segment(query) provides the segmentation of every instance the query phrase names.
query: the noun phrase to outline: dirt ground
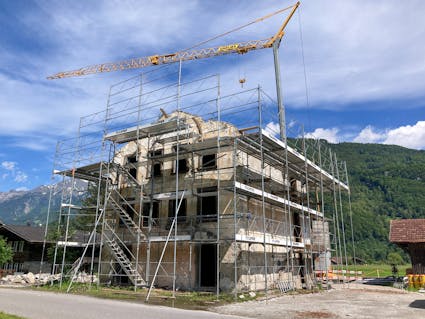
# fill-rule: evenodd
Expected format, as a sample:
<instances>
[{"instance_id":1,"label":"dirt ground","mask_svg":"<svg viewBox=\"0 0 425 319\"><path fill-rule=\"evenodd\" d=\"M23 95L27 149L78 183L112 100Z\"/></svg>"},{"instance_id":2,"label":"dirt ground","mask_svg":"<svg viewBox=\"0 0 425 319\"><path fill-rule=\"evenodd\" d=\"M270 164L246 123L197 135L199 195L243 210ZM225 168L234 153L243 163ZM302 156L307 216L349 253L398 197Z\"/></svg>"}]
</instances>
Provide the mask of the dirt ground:
<instances>
[{"instance_id":1,"label":"dirt ground","mask_svg":"<svg viewBox=\"0 0 425 319\"><path fill-rule=\"evenodd\" d=\"M253 318L288 319L355 318L355 319L376 318L383 318L387 319L392 318L425 318L425 293L408 292L393 288L350 283L348 286L336 285L330 290L312 294L286 295L268 300L240 303L217 307L211 310L223 314L229 314L249 317Z\"/></svg>"}]
</instances>

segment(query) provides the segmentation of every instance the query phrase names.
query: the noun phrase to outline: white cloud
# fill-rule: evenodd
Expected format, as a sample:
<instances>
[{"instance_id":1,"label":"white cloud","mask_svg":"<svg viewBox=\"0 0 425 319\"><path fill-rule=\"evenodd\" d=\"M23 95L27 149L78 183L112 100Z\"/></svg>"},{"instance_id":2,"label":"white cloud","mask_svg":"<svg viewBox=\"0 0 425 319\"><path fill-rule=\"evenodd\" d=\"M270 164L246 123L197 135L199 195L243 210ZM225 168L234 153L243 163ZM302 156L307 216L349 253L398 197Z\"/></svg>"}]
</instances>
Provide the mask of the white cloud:
<instances>
[{"instance_id":1,"label":"white cloud","mask_svg":"<svg viewBox=\"0 0 425 319\"><path fill-rule=\"evenodd\" d=\"M425 53L425 42L420 40L425 37L425 23L421 16L424 9L425 3L420 1L409 1L409 5L402 7L396 0L386 1L312 1L302 7L303 30L305 49L305 57L309 78L309 87L312 101L330 102L330 108L349 102L356 102L394 98L411 98L423 96L425 85L425 66L422 58ZM401 14L410 17L403 21L403 25L391 23ZM347 20L354 23L347 24ZM396 63L398 68L393 68Z\"/></svg>"},{"instance_id":2,"label":"white cloud","mask_svg":"<svg viewBox=\"0 0 425 319\"><path fill-rule=\"evenodd\" d=\"M3 161L1 164L1 166L5 169L9 171L14 171L17 163L16 162L8 161Z\"/></svg>"},{"instance_id":3,"label":"white cloud","mask_svg":"<svg viewBox=\"0 0 425 319\"><path fill-rule=\"evenodd\" d=\"M45 135L34 134L30 136L23 134L17 134L14 138L12 143L14 147L20 147L29 150L40 151L49 150L53 150L54 145L57 143L57 137L51 136L47 131Z\"/></svg>"},{"instance_id":4,"label":"white cloud","mask_svg":"<svg viewBox=\"0 0 425 319\"><path fill-rule=\"evenodd\" d=\"M416 124L412 125L401 126L396 128L378 129L370 125L367 126L360 130L357 134L353 133L354 129L349 127L341 128L317 128L313 131L305 134L305 138L324 139L331 143L349 142L362 143L373 143L397 145L418 150L425 149L425 121L418 121ZM277 135L279 131L279 124L271 122L266 125L265 130L273 135Z\"/></svg>"},{"instance_id":5,"label":"white cloud","mask_svg":"<svg viewBox=\"0 0 425 319\"><path fill-rule=\"evenodd\" d=\"M353 140L353 142L360 143L382 143L385 139L386 137L386 133L381 133L375 130L373 127L369 125L362 130L361 131Z\"/></svg>"},{"instance_id":6,"label":"white cloud","mask_svg":"<svg viewBox=\"0 0 425 319\"><path fill-rule=\"evenodd\" d=\"M362 129L356 137L352 139L353 142L362 143L378 143L396 145L402 146L407 148L418 149L425 149L425 121L419 121L413 125L409 125L401 126L397 128L389 128L382 130L380 130L369 125Z\"/></svg>"},{"instance_id":7,"label":"white cloud","mask_svg":"<svg viewBox=\"0 0 425 319\"><path fill-rule=\"evenodd\" d=\"M295 127L298 123L294 120L290 120L288 124L287 123L287 128L290 128L288 129Z\"/></svg>"},{"instance_id":8,"label":"white cloud","mask_svg":"<svg viewBox=\"0 0 425 319\"><path fill-rule=\"evenodd\" d=\"M425 54L425 21L422 16L425 6L425 2L411 0L408 6L401 7L397 1L368 1L349 0L337 2L328 0L303 2L300 7L308 91L311 105L328 109L340 109L349 104L394 99L414 99L423 97L425 90L425 66L422 58ZM298 15L295 15L287 26L286 33L281 45L280 51L283 87L285 103L291 107L307 108L301 47L298 21ZM238 74L246 74L246 85L251 87L259 84L269 93L274 95L274 81L272 53L268 50L261 50L233 60L232 64L220 69L223 79L236 81ZM273 33L276 23L265 23L259 32L244 30L243 34L248 34L253 39ZM226 25L218 24L225 30L236 24L235 14L229 14ZM254 9L248 6L241 16L250 16L250 11L266 13L265 7ZM402 25L392 23L398 20L399 15L410 16ZM355 22L347 24L347 20ZM417 8L412 12L411 7ZM278 4L273 2L277 9Z\"/></svg>"},{"instance_id":9,"label":"white cloud","mask_svg":"<svg viewBox=\"0 0 425 319\"><path fill-rule=\"evenodd\" d=\"M382 142L385 144L393 144L415 149L425 149L425 121L419 121L414 125L410 125L402 126L398 128L389 130L387 133L386 139Z\"/></svg>"},{"instance_id":10,"label":"white cloud","mask_svg":"<svg viewBox=\"0 0 425 319\"><path fill-rule=\"evenodd\" d=\"M52 136L73 134L77 128L79 117L103 109L108 86L116 80L127 77L125 72L46 82L43 77L55 72L91 64L159 53L171 52L186 47L286 5L292 2L271 1L259 6L258 3L239 5L223 3L223 6L209 7L206 11L203 2L192 1L171 3L167 1L154 2L122 1L118 7L115 2L41 2L37 3L44 13L27 11L17 17L25 26L39 30L39 34L49 45L49 56L33 55L36 51L2 52L0 56L5 65L19 66L18 72L11 71L14 76L0 74L2 120L0 124L0 134L20 135L41 131ZM336 108L343 103L356 102L372 99L414 97L424 93L425 68L422 62L425 51L425 30L421 12L425 10L423 1L414 1L410 6L400 6L397 1L373 2L345 1L340 3L325 0L318 2L305 2L300 6L309 89L312 104L326 103L327 108ZM220 65L221 58L209 59L208 63L214 72L222 72L223 84L237 83L238 75L246 72L247 86L251 87L260 84L269 93L274 94L272 54L270 50L262 50L238 57L228 57L226 65ZM297 14L288 25L285 37L282 43L281 56L285 100L290 106L305 107L305 99L303 70L298 29ZM242 40L264 38L275 32L283 16L279 16L275 19L261 23L232 35L229 40ZM43 150L52 145L21 141L19 146L31 149ZM403 24L391 23L407 12L409 17ZM229 6L236 6L238 10L229 10ZM203 30L194 34L193 30ZM392 67L397 60L397 68ZM347 25L346 21L355 21Z\"/></svg>"},{"instance_id":11,"label":"white cloud","mask_svg":"<svg viewBox=\"0 0 425 319\"><path fill-rule=\"evenodd\" d=\"M19 187L14 190L20 192L22 192L30 190L26 187Z\"/></svg>"},{"instance_id":12,"label":"white cloud","mask_svg":"<svg viewBox=\"0 0 425 319\"><path fill-rule=\"evenodd\" d=\"M18 163L11 161L4 161L0 164L2 168L8 172L2 174L2 179L4 180L8 178L12 178L14 182L20 183L24 183L28 181L28 176L26 173L19 169L18 164Z\"/></svg>"},{"instance_id":13,"label":"white cloud","mask_svg":"<svg viewBox=\"0 0 425 319\"><path fill-rule=\"evenodd\" d=\"M274 136L276 136L280 134L280 127L278 123L273 122L269 122L266 126L264 130L268 133Z\"/></svg>"},{"instance_id":14,"label":"white cloud","mask_svg":"<svg viewBox=\"0 0 425 319\"><path fill-rule=\"evenodd\" d=\"M279 136L280 134L280 124L272 121L268 123L264 129L266 132L274 136ZM297 129L298 129L297 124L300 124L294 120L290 120L289 123L287 123L286 127L288 136L293 136L298 134Z\"/></svg>"},{"instance_id":15,"label":"white cloud","mask_svg":"<svg viewBox=\"0 0 425 319\"><path fill-rule=\"evenodd\" d=\"M362 143L369 143L390 144L402 146L407 148L418 149L425 149L425 121L418 121L416 124L403 126L396 128L378 129L370 125L367 126L360 130L357 134L353 133L354 129L349 127L341 128L317 128L313 131L305 134L305 138L324 139L331 143L349 142ZM275 136L279 134L279 124L274 122L270 122L265 126L265 131Z\"/></svg>"},{"instance_id":16,"label":"white cloud","mask_svg":"<svg viewBox=\"0 0 425 319\"><path fill-rule=\"evenodd\" d=\"M338 135L340 131L338 128L333 128L327 129L321 128L317 128L312 132L304 134L306 138L323 139L327 140L330 143L336 143L340 142L340 138Z\"/></svg>"},{"instance_id":17,"label":"white cloud","mask_svg":"<svg viewBox=\"0 0 425 319\"><path fill-rule=\"evenodd\" d=\"M28 175L21 171L18 171L15 176L14 181L18 183L23 183L27 181L28 179Z\"/></svg>"},{"instance_id":18,"label":"white cloud","mask_svg":"<svg viewBox=\"0 0 425 319\"><path fill-rule=\"evenodd\" d=\"M80 116L102 110L109 84L127 77L125 72L46 82L44 76L60 71L92 64L160 53L174 52L282 7L293 2L270 1L261 5L257 3L240 5L224 2L219 6L211 6L195 1L175 2L121 1L118 7L115 2L94 1L90 2L41 2L37 4L43 13L27 10L16 16L20 23L31 29L37 29L48 56L35 54L36 50L26 50L0 53L5 69L9 65L15 68L0 76L2 86L0 90L2 115L0 134L11 134L41 131L54 135L69 135L75 132ZM338 108L342 104L381 99L423 96L425 79L425 67L422 62L425 54L425 31L422 13L425 9L425 2L413 1L407 6L400 6L398 1L362 2L355 0L339 2L325 0L302 3L300 8L310 99L312 104L324 103L326 108ZM266 91L274 95L273 67L271 50L262 50L238 57L228 57L226 65L220 65L221 58L209 59L207 70L222 73L222 84L237 83L237 78L246 72L247 86L252 87L260 83ZM281 58L285 100L290 106L305 107L304 77L296 13L288 25L281 47ZM257 24L222 40L223 42L265 38L274 34L283 17L279 16L275 19ZM22 143L22 147L45 149L31 143ZM401 24L393 24L400 16L410 16ZM203 30L194 34L193 30Z\"/></svg>"}]
</instances>

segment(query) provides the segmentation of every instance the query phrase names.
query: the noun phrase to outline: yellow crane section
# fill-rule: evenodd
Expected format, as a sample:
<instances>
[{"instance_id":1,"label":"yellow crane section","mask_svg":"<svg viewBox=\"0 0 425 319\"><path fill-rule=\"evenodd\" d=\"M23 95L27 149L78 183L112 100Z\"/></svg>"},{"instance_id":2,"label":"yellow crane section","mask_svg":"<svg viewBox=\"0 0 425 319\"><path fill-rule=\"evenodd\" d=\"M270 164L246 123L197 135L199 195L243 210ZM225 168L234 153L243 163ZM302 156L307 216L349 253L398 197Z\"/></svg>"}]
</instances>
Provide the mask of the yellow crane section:
<instances>
[{"instance_id":1,"label":"yellow crane section","mask_svg":"<svg viewBox=\"0 0 425 319\"><path fill-rule=\"evenodd\" d=\"M97 73L118 71L130 69L141 68L155 65L168 64L182 61L186 61L236 53L242 54L252 50L256 50L270 47L269 42L271 40L257 40L240 43L236 43L217 47L194 50L183 51L175 53L162 55L154 55L146 57L134 58L118 62L104 63L85 67L71 71L60 72L54 75L48 77L48 79L58 79L67 77L80 76Z\"/></svg>"},{"instance_id":2,"label":"yellow crane section","mask_svg":"<svg viewBox=\"0 0 425 319\"><path fill-rule=\"evenodd\" d=\"M128 59L123 61L99 64L85 67L71 71L60 72L46 78L48 79L57 79L69 77L80 76L97 73L118 71L146 67L155 65L168 64L182 61L186 61L230 54L243 54L250 51L273 47L274 46L278 47L283 37L285 28L300 4L298 1L295 5L291 6L292 10L283 23L276 34L269 39L261 40L255 40L230 44L216 47L181 51L175 53L160 55L155 55L144 57ZM276 12L255 20L250 24L262 21L276 14ZM284 11L280 9L278 12Z\"/></svg>"}]
</instances>

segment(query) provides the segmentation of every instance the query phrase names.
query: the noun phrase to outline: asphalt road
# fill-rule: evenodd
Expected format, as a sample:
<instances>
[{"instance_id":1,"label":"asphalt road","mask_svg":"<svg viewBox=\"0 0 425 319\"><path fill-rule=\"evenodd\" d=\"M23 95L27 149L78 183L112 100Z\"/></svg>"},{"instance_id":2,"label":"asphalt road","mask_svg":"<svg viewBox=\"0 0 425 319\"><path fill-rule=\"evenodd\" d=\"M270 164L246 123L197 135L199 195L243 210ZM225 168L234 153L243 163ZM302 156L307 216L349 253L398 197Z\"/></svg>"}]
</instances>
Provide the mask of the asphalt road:
<instances>
[{"instance_id":1,"label":"asphalt road","mask_svg":"<svg viewBox=\"0 0 425 319\"><path fill-rule=\"evenodd\" d=\"M123 319L130 318L145 319L143 318L166 319L171 318L175 319L222 318L235 319L244 317L229 316L205 311L186 310L174 308L141 304L83 296L62 294L38 291L17 289L0 288L0 311L25 317L31 319L72 319L76 318L81 319Z\"/></svg>"}]
</instances>

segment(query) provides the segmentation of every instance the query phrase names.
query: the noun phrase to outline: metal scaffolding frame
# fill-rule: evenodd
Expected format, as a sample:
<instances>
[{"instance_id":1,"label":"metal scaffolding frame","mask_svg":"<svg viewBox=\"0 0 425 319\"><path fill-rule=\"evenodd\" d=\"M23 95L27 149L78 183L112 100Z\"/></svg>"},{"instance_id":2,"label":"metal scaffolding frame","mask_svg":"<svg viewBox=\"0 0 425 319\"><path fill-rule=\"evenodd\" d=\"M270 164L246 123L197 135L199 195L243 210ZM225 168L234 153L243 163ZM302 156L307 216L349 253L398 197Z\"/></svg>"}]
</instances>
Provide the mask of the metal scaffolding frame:
<instances>
[{"instance_id":1,"label":"metal scaffolding frame","mask_svg":"<svg viewBox=\"0 0 425 319\"><path fill-rule=\"evenodd\" d=\"M270 290L284 291L301 288L311 288L320 281L329 282L330 253L334 251L340 270L348 265L342 192L349 192L346 164L339 161L322 140L305 139L304 132L291 132L291 127L281 131L282 114L278 114L276 103L260 87L223 95L219 75L214 75L196 79L183 77L181 63L177 66L160 67L112 86L108 95L106 110L81 118L77 138L58 142L54 173L70 186L63 188L61 209L56 213L50 212L46 228L52 220L57 220L57 234L53 270L62 274L61 284L66 277L69 290L83 266L91 276L97 275L97 284L130 284L135 288L150 287L147 300L153 287L168 287L175 293L176 289L213 291L219 297L220 291L232 291L236 294L244 291L263 290L267 295ZM71 236L77 220L87 235L84 242L77 243L82 252L79 259L69 262L66 257L74 243ZM75 202L78 180L91 184L91 201ZM333 236L328 233L333 223Z\"/></svg>"}]
</instances>

